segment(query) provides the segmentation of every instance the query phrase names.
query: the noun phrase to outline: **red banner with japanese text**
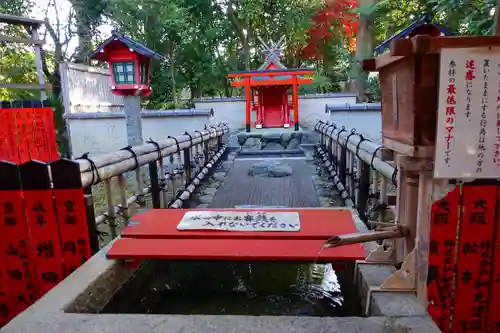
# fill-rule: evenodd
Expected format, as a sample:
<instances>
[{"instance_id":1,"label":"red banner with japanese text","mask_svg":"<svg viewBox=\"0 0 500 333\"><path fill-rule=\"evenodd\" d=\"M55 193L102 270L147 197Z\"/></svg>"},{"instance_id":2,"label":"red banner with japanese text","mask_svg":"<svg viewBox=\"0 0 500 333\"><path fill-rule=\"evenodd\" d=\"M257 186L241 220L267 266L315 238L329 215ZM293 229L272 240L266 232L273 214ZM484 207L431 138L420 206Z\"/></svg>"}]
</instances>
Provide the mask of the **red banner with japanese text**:
<instances>
[{"instance_id":1,"label":"red banner with japanese text","mask_svg":"<svg viewBox=\"0 0 500 333\"><path fill-rule=\"evenodd\" d=\"M44 294L57 284L63 278L62 269L62 256L58 226L54 204L48 166L45 162L31 161L23 164L19 167L23 186L26 211L26 215L31 234L36 264L36 277L39 287L40 295Z\"/></svg>"},{"instance_id":2,"label":"red banner with japanese text","mask_svg":"<svg viewBox=\"0 0 500 333\"><path fill-rule=\"evenodd\" d=\"M50 146L47 133L48 127L46 124L46 119L45 112L41 111L42 104L38 103L34 109L34 146L37 147L39 156L38 160L42 161L47 162L51 160Z\"/></svg>"},{"instance_id":3,"label":"red banner with japanese text","mask_svg":"<svg viewBox=\"0 0 500 333\"><path fill-rule=\"evenodd\" d=\"M453 332L473 332L478 331L482 332L486 331L487 306L490 290L491 258L492 254L495 217L495 211L497 203L497 185L464 185L462 191L462 202L457 259L457 267L454 298L453 325Z\"/></svg>"},{"instance_id":4,"label":"red banner with japanese text","mask_svg":"<svg viewBox=\"0 0 500 333\"><path fill-rule=\"evenodd\" d=\"M59 226L64 263L64 276L68 275L88 260L91 256L89 233L87 223L86 210L82 185L81 181L79 163L70 160L62 159L50 164L53 180L55 202Z\"/></svg>"},{"instance_id":5,"label":"red banner with japanese text","mask_svg":"<svg viewBox=\"0 0 500 333\"><path fill-rule=\"evenodd\" d=\"M3 108L3 103L0 103L0 161L4 160L5 161L9 160L9 153L7 147L7 133L6 124L3 120L4 109Z\"/></svg>"},{"instance_id":6,"label":"red banner with japanese text","mask_svg":"<svg viewBox=\"0 0 500 333\"><path fill-rule=\"evenodd\" d=\"M9 286L13 302L9 304L9 312L14 315L23 311L37 299L38 295L38 290L34 275L35 269L31 239L30 233L25 216L25 212L21 181L18 166L10 162L0 162L0 179L1 183L0 188L0 215L2 219L2 234L3 245L2 252L5 253L5 265L6 279Z\"/></svg>"},{"instance_id":7,"label":"red banner with japanese text","mask_svg":"<svg viewBox=\"0 0 500 333\"><path fill-rule=\"evenodd\" d=\"M491 280L490 298L487 310L488 311L487 316L488 319L487 324L487 333L500 333L500 187L497 193L497 212L495 222L494 240L493 247Z\"/></svg>"},{"instance_id":8,"label":"red banner with japanese text","mask_svg":"<svg viewBox=\"0 0 500 333\"><path fill-rule=\"evenodd\" d=\"M470 183L458 186L444 198L434 203L432 209L429 251L428 290L428 312L443 332L461 333L474 332L500 333L500 278L500 188L498 182L489 180ZM455 238L457 242L457 252L455 256Z\"/></svg>"},{"instance_id":9,"label":"red banner with japanese text","mask_svg":"<svg viewBox=\"0 0 500 333\"><path fill-rule=\"evenodd\" d=\"M45 144L48 151L48 159L43 160L47 162L55 161L59 158L57 141L56 132L54 121L54 115L52 107L48 101L44 101L42 108L37 108L36 112L41 113L41 118L44 124L46 136Z\"/></svg>"},{"instance_id":10,"label":"red banner with japanese text","mask_svg":"<svg viewBox=\"0 0 500 333\"><path fill-rule=\"evenodd\" d=\"M0 122L2 124L3 134L5 140L5 144L6 154L3 160L19 163L19 153L17 147L17 143L15 139L15 128L14 115L12 111L11 104L10 102L2 102L2 110Z\"/></svg>"},{"instance_id":11,"label":"red banner with japanese text","mask_svg":"<svg viewBox=\"0 0 500 333\"><path fill-rule=\"evenodd\" d=\"M428 308L429 313L438 325L443 333L449 332L452 303L452 298L448 297L452 293L454 270L455 247L456 241L455 236L458 224L458 211L460 203L460 188L458 185L454 190L448 193L446 197L434 203L431 210L431 227L429 247L428 272L427 286L429 303Z\"/></svg>"},{"instance_id":12,"label":"red banner with japanese text","mask_svg":"<svg viewBox=\"0 0 500 333\"><path fill-rule=\"evenodd\" d=\"M23 163L31 160L30 157L29 136L26 130L26 123L25 110L22 105L22 101L14 101L10 110L13 116L14 120L13 129L14 137L14 141L18 151L19 159L19 163Z\"/></svg>"}]
</instances>

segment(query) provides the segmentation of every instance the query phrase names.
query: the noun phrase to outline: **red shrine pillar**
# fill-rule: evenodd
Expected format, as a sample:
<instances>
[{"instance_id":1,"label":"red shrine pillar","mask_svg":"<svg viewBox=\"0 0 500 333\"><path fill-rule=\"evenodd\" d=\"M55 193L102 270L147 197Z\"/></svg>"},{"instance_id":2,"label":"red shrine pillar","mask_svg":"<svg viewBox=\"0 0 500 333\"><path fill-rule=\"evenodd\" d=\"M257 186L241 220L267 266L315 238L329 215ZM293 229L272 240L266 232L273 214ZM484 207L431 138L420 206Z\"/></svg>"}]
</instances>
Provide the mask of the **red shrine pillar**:
<instances>
[{"instance_id":1,"label":"red shrine pillar","mask_svg":"<svg viewBox=\"0 0 500 333\"><path fill-rule=\"evenodd\" d=\"M294 115L294 130L297 131L299 130L299 123L298 108L299 110L298 103L298 88L297 77L295 74L293 81L293 95Z\"/></svg>"},{"instance_id":2,"label":"red shrine pillar","mask_svg":"<svg viewBox=\"0 0 500 333\"><path fill-rule=\"evenodd\" d=\"M289 128L290 126L290 113L288 99L288 89L286 86L284 92L283 96L283 100L284 118L284 128Z\"/></svg>"},{"instance_id":3,"label":"red shrine pillar","mask_svg":"<svg viewBox=\"0 0 500 333\"><path fill-rule=\"evenodd\" d=\"M245 81L245 91L246 111L246 132L250 132L251 116L251 95L250 78L246 78Z\"/></svg>"},{"instance_id":4,"label":"red shrine pillar","mask_svg":"<svg viewBox=\"0 0 500 333\"><path fill-rule=\"evenodd\" d=\"M256 128L263 128L263 111L262 100L263 102L262 93L262 87L257 91L258 93L257 98L258 102L257 109L257 123Z\"/></svg>"}]
</instances>

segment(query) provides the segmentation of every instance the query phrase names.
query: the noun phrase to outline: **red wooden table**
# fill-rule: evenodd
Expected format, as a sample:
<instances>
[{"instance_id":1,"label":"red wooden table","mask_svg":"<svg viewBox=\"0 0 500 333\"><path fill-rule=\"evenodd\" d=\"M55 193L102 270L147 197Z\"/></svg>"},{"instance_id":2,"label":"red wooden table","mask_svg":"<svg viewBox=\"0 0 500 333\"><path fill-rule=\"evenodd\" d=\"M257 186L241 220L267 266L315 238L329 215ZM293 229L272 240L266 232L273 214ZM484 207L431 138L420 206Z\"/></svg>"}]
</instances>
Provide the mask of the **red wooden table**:
<instances>
[{"instance_id":1,"label":"red wooden table","mask_svg":"<svg viewBox=\"0 0 500 333\"><path fill-rule=\"evenodd\" d=\"M337 235L357 232L351 213L347 210L339 210L311 209L307 210L293 209L202 209L198 211L240 212L263 211L267 213L276 212L295 212L299 214L301 229L296 232L248 232L200 230L177 230L177 226L186 212L194 210L170 209L153 209L137 215L132 218L129 226L123 231L121 239L117 240L108 252L107 257L111 259L156 259L177 260L284 261L349 261L365 259L363 248L360 244L322 250L322 246L328 238Z\"/></svg>"}]
</instances>

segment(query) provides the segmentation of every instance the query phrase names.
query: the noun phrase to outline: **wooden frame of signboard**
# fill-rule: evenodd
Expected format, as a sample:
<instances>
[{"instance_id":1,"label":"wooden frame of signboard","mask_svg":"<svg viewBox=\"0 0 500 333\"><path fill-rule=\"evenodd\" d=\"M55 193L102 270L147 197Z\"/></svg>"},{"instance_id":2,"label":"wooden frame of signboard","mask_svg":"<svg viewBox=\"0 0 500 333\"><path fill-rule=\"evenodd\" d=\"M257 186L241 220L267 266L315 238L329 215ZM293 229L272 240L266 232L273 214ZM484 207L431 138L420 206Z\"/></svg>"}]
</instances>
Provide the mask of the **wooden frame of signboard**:
<instances>
[{"instance_id":1,"label":"wooden frame of signboard","mask_svg":"<svg viewBox=\"0 0 500 333\"><path fill-rule=\"evenodd\" d=\"M462 37L433 37L426 35L420 35L412 38L393 40L389 53L363 62L363 67L365 71L379 72L381 89L382 105L382 128L384 146L400 154L413 157L430 158L434 157L434 147L436 140L436 125L437 121L440 50L444 48L458 48L477 47L500 46L500 36Z\"/></svg>"}]
</instances>

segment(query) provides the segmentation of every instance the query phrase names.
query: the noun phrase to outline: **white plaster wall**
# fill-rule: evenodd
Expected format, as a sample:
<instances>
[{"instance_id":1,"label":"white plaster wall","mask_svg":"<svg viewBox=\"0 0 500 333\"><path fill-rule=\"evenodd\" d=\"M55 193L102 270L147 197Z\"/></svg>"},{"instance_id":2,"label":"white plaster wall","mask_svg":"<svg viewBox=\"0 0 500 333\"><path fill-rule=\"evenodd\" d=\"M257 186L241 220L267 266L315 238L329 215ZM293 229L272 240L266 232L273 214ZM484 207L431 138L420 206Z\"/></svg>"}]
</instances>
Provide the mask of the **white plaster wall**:
<instances>
[{"instance_id":1,"label":"white plaster wall","mask_svg":"<svg viewBox=\"0 0 500 333\"><path fill-rule=\"evenodd\" d=\"M123 111L124 97L111 94L111 80L109 71L105 69L70 63L61 63L60 68L63 98L65 109L65 113L94 112L95 110L108 111Z\"/></svg>"},{"instance_id":2,"label":"white plaster wall","mask_svg":"<svg viewBox=\"0 0 500 333\"><path fill-rule=\"evenodd\" d=\"M358 133L362 134L365 138L378 143L382 142L382 127L381 111L332 111L329 117L330 122L334 122L338 126L345 126L348 131L355 128Z\"/></svg>"},{"instance_id":3,"label":"white plaster wall","mask_svg":"<svg viewBox=\"0 0 500 333\"><path fill-rule=\"evenodd\" d=\"M312 129L317 122L317 121L322 120L326 121L330 118L329 114L325 113L325 106L328 105L356 104L356 96L340 95L337 97L309 98L305 97L299 98L299 122L303 127L307 128Z\"/></svg>"},{"instance_id":4,"label":"white plaster wall","mask_svg":"<svg viewBox=\"0 0 500 333\"><path fill-rule=\"evenodd\" d=\"M87 152L94 155L112 152L127 146L127 138L125 121L125 117L121 118L105 118L83 119L67 119L69 130L72 149L73 157L78 157ZM206 124L210 124L210 118L207 116L190 116L188 117L143 117L142 121L143 135L144 140L152 139L156 141L167 138L169 136L177 136L182 134L186 131L191 132L195 130L202 130Z\"/></svg>"},{"instance_id":5,"label":"white plaster wall","mask_svg":"<svg viewBox=\"0 0 500 333\"><path fill-rule=\"evenodd\" d=\"M305 96L299 96L299 123L304 127L311 128L319 120L329 120L329 115L325 113L325 106L328 105L356 104L356 96L348 93L340 93L338 94L330 94L323 96L319 95ZM245 103L241 98L223 99L213 98L215 99L204 99L195 102L195 109L214 109L214 117L210 118L212 123L226 122L230 128L245 128ZM255 112L252 112L252 120L254 122Z\"/></svg>"},{"instance_id":6,"label":"white plaster wall","mask_svg":"<svg viewBox=\"0 0 500 333\"><path fill-rule=\"evenodd\" d=\"M214 115L211 119L211 123L216 124L221 122L225 122L232 129L245 128L245 102L241 100L234 100L232 101L225 101L195 102L195 109L214 109Z\"/></svg>"}]
</instances>

